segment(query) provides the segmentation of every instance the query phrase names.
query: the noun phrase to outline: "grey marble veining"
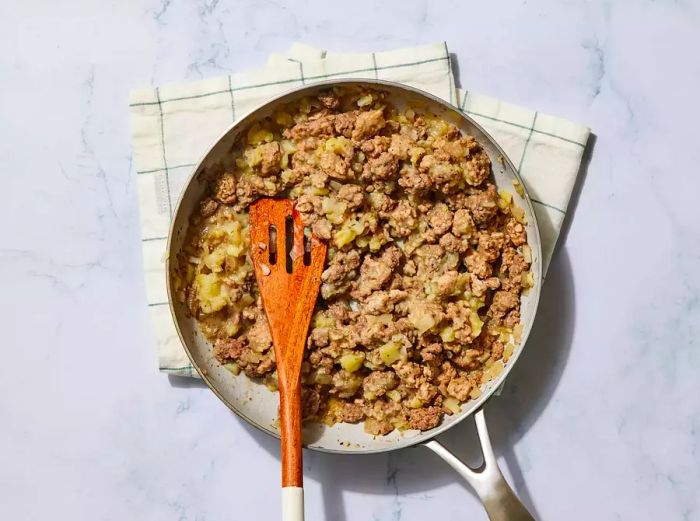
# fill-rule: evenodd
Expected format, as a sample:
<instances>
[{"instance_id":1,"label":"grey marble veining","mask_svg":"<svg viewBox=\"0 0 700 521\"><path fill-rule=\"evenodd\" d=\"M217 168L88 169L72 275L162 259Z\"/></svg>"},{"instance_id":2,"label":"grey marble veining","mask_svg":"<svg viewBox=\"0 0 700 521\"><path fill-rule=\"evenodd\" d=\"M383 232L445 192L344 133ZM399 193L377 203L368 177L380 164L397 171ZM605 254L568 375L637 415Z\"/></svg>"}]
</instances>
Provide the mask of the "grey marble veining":
<instances>
[{"instance_id":1,"label":"grey marble veining","mask_svg":"<svg viewBox=\"0 0 700 521\"><path fill-rule=\"evenodd\" d=\"M40 4L0 1L0 123L1 191L0 300L4 336L0 377L0 508L7 519L203 520L278 519L278 444L238 420L201 384L159 375L145 310L135 186L129 141L128 88L199 78L261 66L270 52L283 50L296 40L336 50L381 50L445 39L457 58L461 86L588 124L596 135L592 156L574 198L575 206L549 273L533 335L502 396L488 404L487 415L501 465L525 502L544 520L700 520L700 277L698 103L700 87L700 4L691 1L589 2L372 2L358 0L341 9L324 2L139 0L132 2L69 1ZM445 465L421 448L391 454L355 458L305 453L307 519L400 521L486 519L476 498ZM475 436L467 422L445 434L443 441L466 459L476 459Z\"/></svg>"}]
</instances>

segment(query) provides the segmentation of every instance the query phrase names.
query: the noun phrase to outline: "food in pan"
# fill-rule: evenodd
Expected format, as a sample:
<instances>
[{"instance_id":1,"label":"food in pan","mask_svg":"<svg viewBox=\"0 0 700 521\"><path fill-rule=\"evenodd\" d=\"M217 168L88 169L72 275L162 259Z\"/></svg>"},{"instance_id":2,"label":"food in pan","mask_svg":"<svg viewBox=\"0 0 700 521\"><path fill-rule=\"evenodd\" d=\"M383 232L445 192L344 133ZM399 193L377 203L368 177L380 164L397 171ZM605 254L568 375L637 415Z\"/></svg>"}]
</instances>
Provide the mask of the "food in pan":
<instances>
[{"instance_id":1,"label":"food in pan","mask_svg":"<svg viewBox=\"0 0 700 521\"><path fill-rule=\"evenodd\" d=\"M241 136L228 161L206 172L211 191L191 220L184 246L177 259L173 287L213 346L215 357L233 373L263 380L271 389L276 387L274 350L250 259L250 245L247 209L259 197L290 197L310 232L328 242L328 255L318 302L310 329L303 367L303 414L307 419L325 422L363 422L367 433L384 436L395 429L429 430L440 423L444 415L458 412L462 403L479 396L481 385L501 372L521 334L520 297L534 283L523 209L517 206L510 190L498 191L492 179L490 159L473 136L463 135L456 126L417 107L393 107L381 90L362 90L346 87L280 107L273 115L255 123Z\"/></svg>"}]
</instances>

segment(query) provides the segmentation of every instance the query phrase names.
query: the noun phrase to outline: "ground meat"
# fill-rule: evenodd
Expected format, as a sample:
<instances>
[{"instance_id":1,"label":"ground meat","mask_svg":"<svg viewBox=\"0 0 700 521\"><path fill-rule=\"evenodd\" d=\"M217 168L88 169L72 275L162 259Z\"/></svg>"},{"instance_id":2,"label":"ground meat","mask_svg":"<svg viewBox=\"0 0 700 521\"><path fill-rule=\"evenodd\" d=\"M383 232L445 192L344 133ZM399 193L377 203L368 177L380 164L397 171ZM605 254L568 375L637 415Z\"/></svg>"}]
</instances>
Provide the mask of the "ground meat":
<instances>
[{"instance_id":1,"label":"ground meat","mask_svg":"<svg viewBox=\"0 0 700 521\"><path fill-rule=\"evenodd\" d=\"M485 279L491 276L493 270L492 266L488 261L484 255L478 251L471 251L466 255L465 260L467 267L470 273L481 279Z\"/></svg>"},{"instance_id":2,"label":"ground meat","mask_svg":"<svg viewBox=\"0 0 700 521\"><path fill-rule=\"evenodd\" d=\"M323 173L332 178L336 179L345 180L354 178L354 172L350 167L351 163L349 158L346 158L331 151L324 151L320 157L319 166Z\"/></svg>"},{"instance_id":3,"label":"ground meat","mask_svg":"<svg viewBox=\"0 0 700 521\"><path fill-rule=\"evenodd\" d=\"M515 250L511 248L506 248L501 257L501 264L500 268L502 289L507 291L518 292L522 287L522 277L530 266L525 260L524 257Z\"/></svg>"},{"instance_id":4,"label":"ground meat","mask_svg":"<svg viewBox=\"0 0 700 521\"><path fill-rule=\"evenodd\" d=\"M373 138L362 142L360 148L365 155L370 158L376 158L383 154L388 152L391 143L391 139L385 136L376 136Z\"/></svg>"},{"instance_id":5,"label":"ground meat","mask_svg":"<svg viewBox=\"0 0 700 521\"><path fill-rule=\"evenodd\" d=\"M312 174L313 169L308 165L293 161L296 154L291 156L291 161L294 166L293 168L285 170L283 180L285 187L293 186L303 181L304 179Z\"/></svg>"},{"instance_id":6,"label":"ground meat","mask_svg":"<svg viewBox=\"0 0 700 521\"><path fill-rule=\"evenodd\" d=\"M322 282L321 289L321 294L324 298L328 298L348 288L350 282L356 278L357 270L360 265L360 256L355 250L348 252L337 252L324 271L321 277Z\"/></svg>"},{"instance_id":7,"label":"ground meat","mask_svg":"<svg viewBox=\"0 0 700 521\"><path fill-rule=\"evenodd\" d=\"M405 291L393 289L389 291L376 291L368 296L364 302L362 308L363 312L372 315L390 313L393 311L396 303L406 298L408 294Z\"/></svg>"},{"instance_id":8,"label":"ground meat","mask_svg":"<svg viewBox=\"0 0 700 521\"><path fill-rule=\"evenodd\" d=\"M255 362L255 360L247 361L244 370L247 375L253 377L261 377L269 374L274 371L275 367L274 360L271 355L267 355L258 363Z\"/></svg>"},{"instance_id":9,"label":"ground meat","mask_svg":"<svg viewBox=\"0 0 700 521\"><path fill-rule=\"evenodd\" d=\"M232 173L226 172L219 177L215 186L215 198L220 202L226 204L233 204L236 200L236 195L237 177Z\"/></svg>"},{"instance_id":10,"label":"ground meat","mask_svg":"<svg viewBox=\"0 0 700 521\"><path fill-rule=\"evenodd\" d=\"M440 236L447 232L452 226L453 214L445 204L436 204L428 214L428 222L436 235Z\"/></svg>"},{"instance_id":11,"label":"ground meat","mask_svg":"<svg viewBox=\"0 0 700 521\"><path fill-rule=\"evenodd\" d=\"M461 352L459 356L453 357L452 362L455 366L467 372L467 377L470 371L480 367L479 357L483 355L483 351L475 349L466 349Z\"/></svg>"},{"instance_id":12,"label":"ground meat","mask_svg":"<svg viewBox=\"0 0 700 521\"><path fill-rule=\"evenodd\" d=\"M452 233L456 236L471 236L475 229L474 221L467 209L458 209L454 214L452 224Z\"/></svg>"},{"instance_id":13,"label":"ground meat","mask_svg":"<svg viewBox=\"0 0 700 521\"><path fill-rule=\"evenodd\" d=\"M312 231L318 238L326 240L331 239L332 235L332 229L331 225L329 221L325 219L320 219L312 225Z\"/></svg>"},{"instance_id":14,"label":"ground meat","mask_svg":"<svg viewBox=\"0 0 700 521\"><path fill-rule=\"evenodd\" d=\"M333 375L332 380L335 393L341 398L348 398L353 396L361 386L363 381L362 377L353 373L346 372L343 368Z\"/></svg>"},{"instance_id":15,"label":"ground meat","mask_svg":"<svg viewBox=\"0 0 700 521\"><path fill-rule=\"evenodd\" d=\"M481 232L478 237L478 246L477 251L487 262L491 262L497 259L500 255L504 242L504 234L501 232L495 232L491 233L485 232Z\"/></svg>"},{"instance_id":16,"label":"ground meat","mask_svg":"<svg viewBox=\"0 0 700 521\"><path fill-rule=\"evenodd\" d=\"M318 347L324 347L328 345L330 340L329 337L329 329L324 327L317 327L312 329L309 334L309 341L310 345Z\"/></svg>"},{"instance_id":17,"label":"ground meat","mask_svg":"<svg viewBox=\"0 0 700 521\"><path fill-rule=\"evenodd\" d=\"M222 363L226 363L235 362L239 368L242 368L249 377L260 377L272 372L274 369L274 361L270 350L267 355L262 357L258 354L253 352L249 347L246 339L224 338L215 341L213 355Z\"/></svg>"},{"instance_id":18,"label":"ground meat","mask_svg":"<svg viewBox=\"0 0 700 521\"><path fill-rule=\"evenodd\" d=\"M398 202L386 194L379 192L374 192L369 197L369 202L372 209L375 209L382 218L386 218L390 216L392 211L394 210Z\"/></svg>"},{"instance_id":19,"label":"ground meat","mask_svg":"<svg viewBox=\"0 0 700 521\"><path fill-rule=\"evenodd\" d=\"M394 389L398 384L398 380L395 373L392 371L375 371L366 376L363 382L364 397L367 399L372 400L384 395L388 391Z\"/></svg>"},{"instance_id":20,"label":"ground meat","mask_svg":"<svg viewBox=\"0 0 700 521\"><path fill-rule=\"evenodd\" d=\"M496 341L492 344L491 348L492 356L494 359L498 359L502 358L504 351L505 347L501 341Z\"/></svg>"},{"instance_id":21,"label":"ground meat","mask_svg":"<svg viewBox=\"0 0 700 521\"><path fill-rule=\"evenodd\" d=\"M501 267L501 272L519 276L527 270L528 265L523 256L514 249L510 248L503 252Z\"/></svg>"},{"instance_id":22,"label":"ground meat","mask_svg":"<svg viewBox=\"0 0 700 521\"><path fill-rule=\"evenodd\" d=\"M390 341L397 332L396 324L387 324L381 321L376 320L375 316L362 316L359 320L356 331L359 336L359 344L368 347L383 344ZM366 352L366 359L372 366L379 367L383 366L383 360L379 349L373 349Z\"/></svg>"},{"instance_id":23,"label":"ground meat","mask_svg":"<svg viewBox=\"0 0 700 521\"><path fill-rule=\"evenodd\" d=\"M497 198L496 190L494 185L489 185L486 191L470 195L466 201L466 206L477 225L482 225L487 224L498 213Z\"/></svg>"},{"instance_id":24,"label":"ground meat","mask_svg":"<svg viewBox=\"0 0 700 521\"><path fill-rule=\"evenodd\" d=\"M329 374L333 367L334 363L332 359L328 357L324 356L323 352L317 351L312 351L309 355L308 359L310 364L314 367L318 368L323 370L324 374Z\"/></svg>"},{"instance_id":25,"label":"ground meat","mask_svg":"<svg viewBox=\"0 0 700 521\"><path fill-rule=\"evenodd\" d=\"M366 180L386 180L391 178L398 172L398 160L387 151L376 158L371 158L365 163L362 175L362 178Z\"/></svg>"},{"instance_id":26,"label":"ground meat","mask_svg":"<svg viewBox=\"0 0 700 521\"><path fill-rule=\"evenodd\" d=\"M223 362L227 362L239 360L249 349L247 345L247 340L243 338L235 339L237 338L231 338L229 339L221 339L217 340L214 346L214 354L217 359Z\"/></svg>"},{"instance_id":27,"label":"ground meat","mask_svg":"<svg viewBox=\"0 0 700 521\"><path fill-rule=\"evenodd\" d=\"M332 135L334 131L334 116L326 113L318 113L310 118L306 121L297 124L289 129L284 131L284 136L289 139L301 140L310 136L319 137Z\"/></svg>"},{"instance_id":28,"label":"ground meat","mask_svg":"<svg viewBox=\"0 0 700 521\"><path fill-rule=\"evenodd\" d=\"M328 182L329 176L321 171L313 171L308 174L308 181L311 186L318 188L324 188Z\"/></svg>"},{"instance_id":29,"label":"ground meat","mask_svg":"<svg viewBox=\"0 0 700 521\"><path fill-rule=\"evenodd\" d=\"M327 92L322 93L318 96L318 100L319 100L323 106L329 109L335 109L340 105L340 100L337 95L330 91Z\"/></svg>"},{"instance_id":30,"label":"ground meat","mask_svg":"<svg viewBox=\"0 0 700 521\"><path fill-rule=\"evenodd\" d=\"M335 302L328 307L327 312L331 317L339 323L343 323L344 324L351 320L355 319L357 314L354 312L352 312L347 302L339 301L340 302Z\"/></svg>"},{"instance_id":31,"label":"ground meat","mask_svg":"<svg viewBox=\"0 0 700 521\"><path fill-rule=\"evenodd\" d=\"M505 230L506 235L509 241L515 246L520 246L526 243L526 231L524 226L520 223L514 219L509 219L506 225Z\"/></svg>"},{"instance_id":32,"label":"ground meat","mask_svg":"<svg viewBox=\"0 0 700 521\"><path fill-rule=\"evenodd\" d=\"M310 153L314 152L319 146L322 138L315 137L311 136L308 136L296 141L296 147L298 151L306 153L304 157L308 158Z\"/></svg>"},{"instance_id":33,"label":"ground meat","mask_svg":"<svg viewBox=\"0 0 700 521\"><path fill-rule=\"evenodd\" d=\"M414 409L409 414L409 426L411 429L415 429L423 431L431 429L437 426L442 419L443 413L440 407L430 407L426 408Z\"/></svg>"},{"instance_id":34,"label":"ground meat","mask_svg":"<svg viewBox=\"0 0 700 521\"><path fill-rule=\"evenodd\" d=\"M444 361L440 367L440 372L437 378L437 383L441 386L441 392L446 395L447 393L446 388L450 381L458 375L456 370L450 361ZM444 386L444 393L442 390Z\"/></svg>"},{"instance_id":35,"label":"ground meat","mask_svg":"<svg viewBox=\"0 0 700 521\"><path fill-rule=\"evenodd\" d=\"M430 403L435 397L438 393L438 388L432 384L427 381L424 381L420 383L418 388L416 392L416 396L421 402L426 403Z\"/></svg>"},{"instance_id":36,"label":"ground meat","mask_svg":"<svg viewBox=\"0 0 700 521\"><path fill-rule=\"evenodd\" d=\"M472 311L468 304L462 301L456 302L448 302L446 309L446 315L452 327L455 341L462 344L470 344L474 339L474 334L471 323Z\"/></svg>"},{"instance_id":37,"label":"ground meat","mask_svg":"<svg viewBox=\"0 0 700 521\"><path fill-rule=\"evenodd\" d=\"M368 417L372 417L380 420L397 419L404 415L404 410L402 405L386 398L380 398L367 404L366 402L365 412Z\"/></svg>"},{"instance_id":38,"label":"ground meat","mask_svg":"<svg viewBox=\"0 0 700 521\"><path fill-rule=\"evenodd\" d=\"M463 254L469 249L469 241L465 238L459 238L455 237L452 233L447 233L440 237L439 244L444 250L448 252Z\"/></svg>"},{"instance_id":39,"label":"ground meat","mask_svg":"<svg viewBox=\"0 0 700 521\"><path fill-rule=\"evenodd\" d=\"M354 270L359 267L360 257L356 251L352 251L348 252L337 252L332 260L322 274L322 281L327 282L336 282L343 279Z\"/></svg>"},{"instance_id":40,"label":"ground meat","mask_svg":"<svg viewBox=\"0 0 700 521\"><path fill-rule=\"evenodd\" d=\"M318 220L318 216L322 211L322 201L320 197L310 194L304 194L300 196L295 205L295 210L299 212L304 222L308 224L312 224Z\"/></svg>"},{"instance_id":41,"label":"ground meat","mask_svg":"<svg viewBox=\"0 0 700 521\"><path fill-rule=\"evenodd\" d=\"M364 407L360 404L354 403L344 402L341 408L337 412L337 420L342 422L351 423L357 423L365 418Z\"/></svg>"},{"instance_id":42,"label":"ground meat","mask_svg":"<svg viewBox=\"0 0 700 521\"><path fill-rule=\"evenodd\" d=\"M444 250L440 245L431 244L421 246L415 250L413 259L416 263L417 269L417 274L419 278L426 279L438 273L443 268L447 266L444 263Z\"/></svg>"},{"instance_id":43,"label":"ground meat","mask_svg":"<svg viewBox=\"0 0 700 521\"><path fill-rule=\"evenodd\" d=\"M297 201L295 205L295 210L302 214L302 217L306 219L306 214L310 214L314 213L316 209L314 202L314 198L312 195L304 194Z\"/></svg>"},{"instance_id":44,"label":"ground meat","mask_svg":"<svg viewBox=\"0 0 700 521\"><path fill-rule=\"evenodd\" d=\"M521 318L519 310L514 309L508 312L503 321L503 324L505 327L512 328L521 322Z\"/></svg>"},{"instance_id":45,"label":"ground meat","mask_svg":"<svg viewBox=\"0 0 700 521\"><path fill-rule=\"evenodd\" d=\"M348 138L352 136L356 121L358 117L359 112L357 110L353 112L348 112L337 114L334 121L334 127L336 132L341 135Z\"/></svg>"},{"instance_id":46,"label":"ground meat","mask_svg":"<svg viewBox=\"0 0 700 521\"><path fill-rule=\"evenodd\" d=\"M367 418L365 421L365 432L377 436L383 436L393 431L394 427L390 422L382 420L378 420L374 418Z\"/></svg>"},{"instance_id":47,"label":"ground meat","mask_svg":"<svg viewBox=\"0 0 700 521\"><path fill-rule=\"evenodd\" d=\"M348 209L352 210L361 206L364 200L364 191L362 187L358 185L348 184L344 184L338 191L338 199L347 203Z\"/></svg>"},{"instance_id":48,"label":"ground meat","mask_svg":"<svg viewBox=\"0 0 700 521\"><path fill-rule=\"evenodd\" d=\"M405 237L411 234L416 227L418 222L416 209L411 205L409 201L404 200L400 200L393 211L390 212L388 221L393 235L400 237Z\"/></svg>"},{"instance_id":49,"label":"ground meat","mask_svg":"<svg viewBox=\"0 0 700 521\"><path fill-rule=\"evenodd\" d=\"M200 213L203 218L209 217L215 213L218 207L217 201L211 198L206 198L200 202Z\"/></svg>"},{"instance_id":50,"label":"ground meat","mask_svg":"<svg viewBox=\"0 0 700 521\"><path fill-rule=\"evenodd\" d=\"M424 141L428 136L428 126L426 120L422 115L414 119L413 125L406 125L401 127L400 131L401 135L405 135L415 142L420 141Z\"/></svg>"},{"instance_id":51,"label":"ground meat","mask_svg":"<svg viewBox=\"0 0 700 521\"><path fill-rule=\"evenodd\" d=\"M433 343L421 349L420 354L422 360L427 363L433 365L441 363L442 359L443 348L442 344L438 343Z\"/></svg>"},{"instance_id":52,"label":"ground meat","mask_svg":"<svg viewBox=\"0 0 700 521\"><path fill-rule=\"evenodd\" d=\"M250 329L247 336L249 343L251 349L256 352L261 353L271 348L272 346L272 338L267 320L263 312L258 314L253 325Z\"/></svg>"},{"instance_id":53,"label":"ground meat","mask_svg":"<svg viewBox=\"0 0 700 521\"><path fill-rule=\"evenodd\" d=\"M263 176L267 176L278 173L280 171L281 151L279 143L275 141L261 145L259 148L261 156L261 173Z\"/></svg>"},{"instance_id":54,"label":"ground meat","mask_svg":"<svg viewBox=\"0 0 700 521\"><path fill-rule=\"evenodd\" d=\"M509 311L519 305L519 297L517 294L506 291L495 291L490 309L491 315L495 317L502 317Z\"/></svg>"},{"instance_id":55,"label":"ground meat","mask_svg":"<svg viewBox=\"0 0 700 521\"><path fill-rule=\"evenodd\" d=\"M421 371L421 366L413 362L401 361L393 367L396 373L405 387L412 388L417 388L420 383Z\"/></svg>"},{"instance_id":56,"label":"ground meat","mask_svg":"<svg viewBox=\"0 0 700 521\"><path fill-rule=\"evenodd\" d=\"M429 175L420 171L410 164L406 164L401 167L399 174L398 184L409 193L416 194L422 193L429 189L433 186L433 182Z\"/></svg>"},{"instance_id":57,"label":"ground meat","mask_svg":"<svg viewBox=\"0 0 700 521\"><path fill-rule=\"evenodd\" d=\"M399 134L392 134L391 139L391 144L388 150L393 156L400 160L405 160L409 158L410 149L416 144L407 137Z\"/></svg>"},{"instance_id":58,"label":"ground meat","mask_svg":"<svg viewBox=\"0 0 700 521\"><path fill-rule=\"evenodd\" d=\"M465 179L469 185L476 186L480 185L489 176L491 164L489 159L485 152L481 148L478 152L474 153L463 162L461 164Z\"/></svg>"},{"instance_id":59,"label":"ground meat","mask_svg":"<svg viewBox=\"0 0 700 521\"><path fill-rule=\"evenodd\" d=\"M500 281L497 277L493 277L483 280L479 279L475 274L471 274L470 280L472 293L476 296L479 297L483 296L489 290L494 290L500 287Z\"/></svg>"},{"instance_id":60,"label":"ground meat","mask_svg":"<svg viewBox=\"0 0 700 521\"><path fill-rule=\"evenodd\" d=\"M467 378L463 376L457 377L451 380L450 381L447 386L447 391L449 395L455 398L461 402L465 401L468 397L471 390L471 384Z\"/></svg>"},{"instance_id":61,"label":"ground meat","mask_svg":"<svg viewBox=\"0 0 700 521\"><path fill-rule=\"evenodd\" d=\"M397 247L388 247L378 258L366 257L360 269L360 275L354 295L359 298L366 296L375 291L382 288L386 284L402 257L402 251Z\"/></svg>"},{"instance_id":62,"label":"ground meat","mask_svg":"<svg viewBox=\"0 0 700 521\"><path fill-rule=\"evenodd\" d=\"M383 113L383 108L360 113L357 117L352 135L352 140L359 141L374 136L383 128L386 122Z\"/></svg>"},{"instance_id":63,"label":"ground meat","mask_svg":"<svg viewBox=\"0 0 700 521\"><path fill-rule=\"evenodd\" d=\"M312 389L308 388L304 388L302 394L302 417L306 418L314 416L318 413L320 406L321 398L318 392Z\"/></svg>"},{"instance_id":64,"label":"ground meat","mask_svg":"<svg viewBox=\"0 0 700 521\"><path fill-rule=\"evenodd\" d=\"M426 155L421 160L419 166L420 171L427 174L435 184L439 186L440 190L445 193L450 193L459 186L463 179L461 169L457 166L445 161L441 161L433 155Z\"/></svg>"},{"instance_id":65,"label":"ground meat","mask_svg":"<svg viewBox=\"0 0 700 521\"><path fill-rule=\"evenodd\" d=\"M249 244L248 206L261 196L283 197L293 200L300 218L316 237L328 242L328 253L318 301L309 329L302 366L303 418L329 423L365 421L365 431L382 436L397 428L431 429L440 423L445 398L464 402L490 377L484 361L504 358L506 348L500 337L520 325L520 294L530 283L526 227L515 219L511 207L501 207L488 156L476 140L436 115L394 107L380 90L365 93L341 88L328 90L303 102L287 104L239 139L226 160L229 170L218 165L204 172L211 185L211 197L205 197L191 221L183 250L177 257L178 298L198 321L204 336L214 344L213 354L220 362L273 388L278 384L271 336L250 259L251 249L260 245ZM372 105L357 108L357 101L369 99Z\"/></svg>"},{"instance_id":66,"label":"ground meat","mask_svg":"<svg viewBox=\"0 0 700 521\"><path fill-rule=\"evenodd\" d=\"M454 294L460 276L458 272L453 270L443 273L434 279L438 297L448 297Z\"/></svg>"}]
</instances>

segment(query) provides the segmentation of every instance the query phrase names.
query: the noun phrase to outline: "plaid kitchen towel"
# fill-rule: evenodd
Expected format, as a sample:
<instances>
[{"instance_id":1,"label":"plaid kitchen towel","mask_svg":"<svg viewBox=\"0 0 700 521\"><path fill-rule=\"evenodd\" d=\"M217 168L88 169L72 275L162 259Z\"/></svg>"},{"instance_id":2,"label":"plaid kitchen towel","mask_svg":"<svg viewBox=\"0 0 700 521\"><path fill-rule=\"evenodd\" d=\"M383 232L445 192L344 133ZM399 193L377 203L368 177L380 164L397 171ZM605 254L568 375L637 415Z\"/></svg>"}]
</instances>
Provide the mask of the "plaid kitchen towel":
<instances>
[{"instance_id":1,"label":"plaid kitchen towel","mask_svg":"<svg viewBox=\"0 0 700 521\"><path fill-rule=\"evenodd\" d=\"M542 235L543 265L546 270L565 215L589 133L587 128L564 120L498 101L492 98L456 89L447 46L442 43L414 48L372 53L343 54L327 52L296 43L285 54L272 54L265 68L195 82L135 90L130 93L133 150L139 196L143 254L147 299L158 350L160 371L183 376L197 376L179 341L167 304L164 256L170 220L179 194L195 163L221 133L236 120L271 97L295 87L331 78L375 78L405 83L450 101L478 121L499 143L519 170L532 197Z\"/></svg>"}]
</instances>

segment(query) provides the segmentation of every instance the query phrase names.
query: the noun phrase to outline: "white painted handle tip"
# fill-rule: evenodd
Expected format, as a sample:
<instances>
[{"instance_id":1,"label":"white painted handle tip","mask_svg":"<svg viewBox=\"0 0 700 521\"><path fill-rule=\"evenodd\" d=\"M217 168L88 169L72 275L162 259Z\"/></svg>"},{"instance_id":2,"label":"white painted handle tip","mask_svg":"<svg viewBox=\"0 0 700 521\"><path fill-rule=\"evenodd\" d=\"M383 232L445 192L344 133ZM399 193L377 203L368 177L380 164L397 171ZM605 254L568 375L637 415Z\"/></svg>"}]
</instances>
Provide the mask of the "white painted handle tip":
<instances>
[{"instance_id":1,"label":"white painted handle tip","mask_svg":"<svg viewBox=\"0 0 700 521\"><path fill-rule=\"evenodd\" d=\"M282 521L304 521L304 496L302 487L282 487Z\"/></svg>"}]
</instances>

